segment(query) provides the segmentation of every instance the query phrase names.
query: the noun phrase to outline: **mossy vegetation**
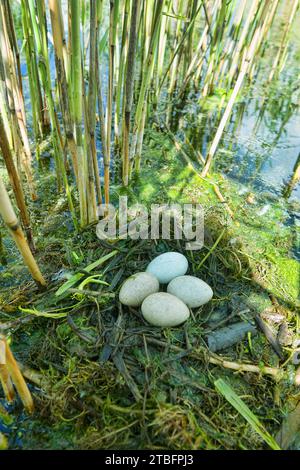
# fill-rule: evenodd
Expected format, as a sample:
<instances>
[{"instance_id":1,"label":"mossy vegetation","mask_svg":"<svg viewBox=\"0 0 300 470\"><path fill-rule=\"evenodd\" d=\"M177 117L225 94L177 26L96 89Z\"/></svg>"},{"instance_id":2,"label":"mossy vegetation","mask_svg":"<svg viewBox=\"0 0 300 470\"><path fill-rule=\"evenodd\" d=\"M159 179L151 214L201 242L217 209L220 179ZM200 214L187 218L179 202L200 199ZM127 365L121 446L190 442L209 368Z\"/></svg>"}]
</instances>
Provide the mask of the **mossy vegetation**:
<instances>
[{"instance_id":1,"label":"mossy vegetation","mask_svg":"<svg viewBox=\"0 0 300 470\"><path fill-rule=\"evenodd\" d=\"M293 241L284 227L275 233L272 227L281 220L283 212L275 205L274 214L262 217L255 223L253 206L247 203L244 196L227 197L234 192L233 185L218 174L212 174L208 182L204 182L193 170L185 167L183 158L166 137L152 130L147 137L144 159L151 157L151 166L145 165L130 194L131 202L156 203L164 190L164 200L171 202L198 201L205 209L206 240L203 250L188 254L191 272L209 282L215 293L213 302L199 309L182 329L158 330L144 324L137 310L118 307L117 293L122 280L133 273L142 270L153 256L167 249L185 250L177 241L118 241L110 244L97 239L94 226L77 234L72 230L66 200L51 198L51 184L56 183L47 172L38 184L45 187L45 198L32 208L45 220L37 240L39 262L51 283L47 294L38 294L24 268L9 266L15 288L11 295L11 285L2 291L1 308L3 323L16 320L16 327L11 330L12 346L17 356L25 366L40 371L33 391L37 409L36 416L32 418L19 417L21 424L10 428L10 441L12 446L27 448L166 448L173 449L264 448L265 444L251 429L241 416L233 415L230 406L221 400L213 385L217 378L224 377L239 395L247 396L247 403L271 434L275 435L283 415L283 405L293 391L290 367L284 369L285 378L278 383L266 375L246 373L240 374L207 362L204 345L205 333L231 316L232 321L251 319L258 313L265 312L275 315L283 311L292 332L296 330L295 314L298 296L298 262L287 257ZM53 295L69 274L82 271L88 264L116 249L118 254L96 271L107 284L101 295L66 291L61 298ZM235 362L279 367L278 357L260 333L226 351L226 357ZM234 214L233 220L211 188L211 181L219 185ZM225 228L224 236L199 270L198 265ZM115 199L124 192L115 186L113 190ZM98 287L90 283L86 288L97 293ZM272 294L280 303L280 307L272 302ZM27 311L40 311L39 317Z\"/></svg>"}]
</instances>

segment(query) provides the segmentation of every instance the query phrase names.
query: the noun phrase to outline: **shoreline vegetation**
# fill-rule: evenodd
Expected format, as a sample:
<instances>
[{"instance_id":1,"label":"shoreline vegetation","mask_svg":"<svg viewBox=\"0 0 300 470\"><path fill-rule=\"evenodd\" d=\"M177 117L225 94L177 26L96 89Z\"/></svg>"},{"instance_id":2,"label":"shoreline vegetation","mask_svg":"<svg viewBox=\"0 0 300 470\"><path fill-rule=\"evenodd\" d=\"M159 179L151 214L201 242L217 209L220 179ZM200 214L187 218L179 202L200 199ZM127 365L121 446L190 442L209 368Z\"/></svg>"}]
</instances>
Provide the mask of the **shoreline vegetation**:
<instances>
[{"instance_id":1,"label":"shoreline vegetation","mask_svg":"<svg viewBox=\"0 0 300 470\"><path fill-rule=\"evenodd\" d=\"M0 386L0 448L47 449L277 449L300 448L299 391L300 382L299 351L300 312L299 289L300 282L298 205L292 197L300 180L299 148L296 152L290 176L274 194L259 187L255 192L240 180L229 177L234 164L255 175L263 165L264 154L255 167L247 148L243 161L235 160L234 136L239 136L246 107L256 103L254 127L248 141L254 142L261 122L276 127L275 137L266 134L266 153L272 150L284 134L289 119L299 111L299 75L290 64L300 56L292 40L299 16L299 0L190 0L1 0L0 9ZM144 321L138 308L122 306L117 297L123 281L133 273L143 271L151 259L167 251L180 251L188 258L190 273L211 285L215 294L211 302L194 310L186 323L178 328L156 328ZM205 246L199 251L185 250L186 240L168 240L97 239L98 208L109 203L118 208L119 196L127 196L130 204L201 204L205 213ZM230 326L251 324L244 336L222 350L211 351L205 338L226 335ZM255 97L258 81L262 91Z\"/></svg>"}]
</instances>

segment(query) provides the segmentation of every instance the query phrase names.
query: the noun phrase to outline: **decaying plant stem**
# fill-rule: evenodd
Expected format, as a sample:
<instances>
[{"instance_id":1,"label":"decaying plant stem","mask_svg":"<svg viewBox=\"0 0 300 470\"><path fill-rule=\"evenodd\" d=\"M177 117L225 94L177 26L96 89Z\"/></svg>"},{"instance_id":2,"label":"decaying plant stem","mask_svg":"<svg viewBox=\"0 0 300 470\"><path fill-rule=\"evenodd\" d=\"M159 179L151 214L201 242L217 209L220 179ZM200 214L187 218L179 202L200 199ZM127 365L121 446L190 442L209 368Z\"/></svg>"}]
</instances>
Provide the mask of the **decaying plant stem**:
<instances>
[{"instance_id":1,"label":"decaying plant stem","mask_svg":"<svg viewBox=\"0 0 300 470\"><path fill-rule=\"evenodd\" d=\"M129 42L127 59L125 84L124 89L124 112L123 135L123 182L124 186L128 186L129 178L129 148L130 126L131 109L133 101L134 81L135 62L137 39L137 29L140 0L133 0L132 4L131 21Z\"/></svg>"},{"instance_id":2,"label":"decaying plant stem","mask_svg":"<svg viewBox=\"0 0 300 470\"><path fill-rule=\"evenodd\" d=\"M10 179L11 184L13 189L17 204L20 211L21 218L28 242L32 250L34 250L34 242L31 228L29 215L25 201L22 185L20 180L19 175L15 167L13 156L12 156L8 140L5 131L4 124L0 113L0 147L6 166Z\"/></svg>"},{"instance_id":3,"label":"decaying plant stem","mask_svg":"<svg viewBox=\"0 0 300 470\"><path fill-rule=\"evenodd\" d=\"M0 334L0 377L3 386L3 375L6 381L4 384L4 391L6 396L9 401L12 401L14 397L12 383L13 383L24 406L24 407L28 413L32 413L34 409L34 406L32 397L24 379L17 363L4 336Z\"/></svg>"},{"instance_id":4,"label":"decaying plant stem","mask_svg":"<svg viewBox=\"0 0 300 470\"><path fill-rule=\"evenodd\" d=\"M30 249L15 213L3 182L0 176L0 213L23 258L33 278L39 286L45 286L46 282L42 275Z\"/></svg>"},{"instance_id":5,"label":"decaying plant stem","mask_svg":"<svg viewBox=\"0 0 300 470\"><path fill-rule=\"evenodd\" d=\"M206 354L207 361L211 364L219 365L219 366L240 372L251 372L260 374L269 375L278 381L285 374L281 369L267 366L261 367L252 364L240 363L232 361L229 361L213 353ZM147 342L155 344L163 347L167 347L175 351L182 352L186 351L183 348L173 345L168 344L167 342L163 341L147 336ZM198 352L193 349L187 354L195 359L199 360L203 360L203 356L200 351Z\"/></svg>"}]
</instances>

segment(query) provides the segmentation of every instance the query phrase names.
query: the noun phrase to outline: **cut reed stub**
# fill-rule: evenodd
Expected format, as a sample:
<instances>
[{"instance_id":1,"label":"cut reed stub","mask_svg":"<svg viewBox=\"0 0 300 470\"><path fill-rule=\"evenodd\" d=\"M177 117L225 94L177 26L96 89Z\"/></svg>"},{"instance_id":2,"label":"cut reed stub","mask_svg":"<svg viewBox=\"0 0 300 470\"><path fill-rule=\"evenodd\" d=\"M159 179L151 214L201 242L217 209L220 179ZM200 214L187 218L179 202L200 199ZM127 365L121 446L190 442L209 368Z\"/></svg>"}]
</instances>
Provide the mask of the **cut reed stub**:
<instances>
[{"instance_id":1,"label":"cut reed stub","mask_svg":"<svg viewBox=\"0 0 300 470\"><path fill-rule=\"evenodd\" d=\"M34 406L33 399L16 361L4 336L0 335L0 378L1 382L4 392L7 401L12 402L15 396L13 385L13 383L23 404L25 409L28 413L32 413L34 410Z\"/></svg>"},{"instance_id":2,"label":"cut reed stub","mask_svg":"<svg viewBox=\"0 0 300 470\"><path fill-rule=\"evenodd\" d=\"M6 353L6 342L4 341L4 337L0 335L0 380L4 393L4 395L7 401L11 403L14 399L15 398L15 394L12 382L9 373L7 366Z\"/></svg>"},{"instance_id":3,"label":"cut reed stub","mask_svg":"<svg viewBox=\"0 0 300 470\"><path fill-rule=\"evenodd\" d=\"M40 287L45 286L46 282L42 275L34 257L30 249L18 220L3 182L0 176L0 214L9 231L17 246L33 278Z\"/></svg>"},{"instance_id":4,"label":"cut reed stub","mask_svg":"<svg viewBox=\"0 0 300 470\"><path fill-rule=\"evenodd\" d=\"M6 364L0 364L0 380L4 393L6 400L11 403L14 399L15 398L15 394L12 382L10 378L8 370Z\"/></svg>"}]
</instances>

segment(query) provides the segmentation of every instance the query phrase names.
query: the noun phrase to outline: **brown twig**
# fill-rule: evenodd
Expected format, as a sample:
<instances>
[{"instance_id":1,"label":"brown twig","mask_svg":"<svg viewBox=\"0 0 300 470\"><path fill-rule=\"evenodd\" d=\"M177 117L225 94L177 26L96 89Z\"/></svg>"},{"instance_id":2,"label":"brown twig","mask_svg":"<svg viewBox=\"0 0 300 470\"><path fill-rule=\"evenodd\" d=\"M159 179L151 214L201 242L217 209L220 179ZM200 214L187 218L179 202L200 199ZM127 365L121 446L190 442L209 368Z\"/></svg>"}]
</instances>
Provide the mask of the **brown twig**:
<instances>
[{"instance_id":1,"label":"brown twig","mask_svg":"<svg viewBox=\"0 0 300 470\"><path fill-rule=\"evenodd\" d=\"M264 322L260 316L261 315L257 315L256 314L255 319L259 327L264 334L266 338L273 348L275 352L282 361L284 359L284 355L281 346L278 341L275 337L268 325Z\"/></svg>"},{"instance_id":2,"label":"brown twig","mask_svg":"<svg viewBox=\"0 0 300 470\"><path fill-rule=\"evenodd\" d=\"M252 364L240 363L229 361L213 353L208 353L205 357L209 363L217 365L233 370L240 372L251 372L261 374L270 375L276 379L280 379L282 377L283 373L282 369L278 368L268 367L269 366L260 367ZM169 344L165 341L154 339L156 338L147 337L148 344L149 343L155 344L162 347L168 347L172 350L180 352L184 351L184 349L174 345ZM188 352L190 357L192 357L195 359L204 361L204 356L200 350L192 349Z\"/></svg>"}]
</instances>

